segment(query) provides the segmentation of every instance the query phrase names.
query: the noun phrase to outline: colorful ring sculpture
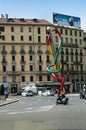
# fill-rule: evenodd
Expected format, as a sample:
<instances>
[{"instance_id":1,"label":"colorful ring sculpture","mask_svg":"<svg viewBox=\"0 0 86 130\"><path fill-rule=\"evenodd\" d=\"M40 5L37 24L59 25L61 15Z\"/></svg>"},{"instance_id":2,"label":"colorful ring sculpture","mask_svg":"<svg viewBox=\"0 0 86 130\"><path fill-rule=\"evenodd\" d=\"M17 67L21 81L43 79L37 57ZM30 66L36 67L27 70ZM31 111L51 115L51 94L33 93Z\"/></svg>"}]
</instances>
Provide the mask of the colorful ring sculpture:
<instances>
[{"instance_id":1,"label":"colorful ring sculpture","mask_svg":"<svg viewBox=\"0 0 86 130\"><path fill-rule=\"evenodd\" d=\"M61 83L60 89L59 90L59 94L63 94L64 92L64 88L63 90L64 86L64 69L63 71L61 62L58 62L58 58L60 51L62 43L61 35L59 31L56 29L51 30L48 26L47 30L48 32L48 36L46 44L49 52L53 57L53 64L51 64L47 67L47 71L52 74L50 75L59 82ZM55 49L53 39L53 32L57 33L58 35L59 43L58 48L55 52ZM61 77L57 74L60 73L61 73Z\"/></svg>"}]
</instances>

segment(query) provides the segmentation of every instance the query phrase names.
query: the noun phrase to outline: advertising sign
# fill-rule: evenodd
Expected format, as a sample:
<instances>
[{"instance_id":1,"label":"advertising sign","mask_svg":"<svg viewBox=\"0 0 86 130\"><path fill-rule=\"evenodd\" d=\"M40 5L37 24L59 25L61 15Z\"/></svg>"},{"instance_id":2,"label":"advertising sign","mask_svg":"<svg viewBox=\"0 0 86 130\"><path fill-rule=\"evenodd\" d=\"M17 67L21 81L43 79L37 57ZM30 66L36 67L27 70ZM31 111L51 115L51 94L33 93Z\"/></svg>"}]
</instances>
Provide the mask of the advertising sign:
<instances>
[{"instance_id":1,"label":"advertising sign","mask_svg":"<svg viewBox=\"0 0 86 130\"><path fill-rule=\"evenodd\" d=\"M76 17L62 14L57 13L53 13L53 22L54 24L63 25L64 27L64 25L68 26L79 27L80 29L81 25L81 22L79 17Z\"/></svg>"}]
</instances>

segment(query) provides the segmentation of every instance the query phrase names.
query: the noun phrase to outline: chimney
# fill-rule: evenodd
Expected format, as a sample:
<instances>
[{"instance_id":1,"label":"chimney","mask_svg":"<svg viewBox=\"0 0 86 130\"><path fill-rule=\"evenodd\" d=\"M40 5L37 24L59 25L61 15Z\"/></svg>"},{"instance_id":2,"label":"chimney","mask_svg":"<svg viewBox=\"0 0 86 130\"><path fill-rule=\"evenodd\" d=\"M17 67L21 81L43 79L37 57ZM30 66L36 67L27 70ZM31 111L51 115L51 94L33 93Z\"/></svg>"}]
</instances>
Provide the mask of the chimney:
<instances>
[{"instance_id":1,"label":"chimney","mask_svg":"<svg viewBox=\"0 0 86 130\"><path fill-rule=\"evenodd\" d=\"M8 14L6 14L6 19L8 19Z\"/></svg>"},{"instance_id":2,"label":"chimney","mask_svg":"<svg viewBox=\"0 0 86 130\"><path fill-rule=\"evenodd\" d=\"M1 18L4 18L4 16L5 15L1 14Z\"/></svg>"}]
</instances>

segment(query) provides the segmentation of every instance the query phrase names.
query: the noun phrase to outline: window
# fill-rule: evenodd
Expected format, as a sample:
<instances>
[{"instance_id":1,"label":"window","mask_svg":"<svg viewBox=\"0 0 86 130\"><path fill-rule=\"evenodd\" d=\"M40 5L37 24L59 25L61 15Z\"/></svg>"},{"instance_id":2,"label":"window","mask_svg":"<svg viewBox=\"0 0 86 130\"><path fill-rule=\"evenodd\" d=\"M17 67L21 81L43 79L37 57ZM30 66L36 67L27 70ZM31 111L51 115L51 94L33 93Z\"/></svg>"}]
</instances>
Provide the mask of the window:
<instances>
[{"instance_id":1,"label":"window","mask_svg":"<svg viewBox=\"0 0 86 130\"><path fill-rule=\"evenodd\" d=\"M72 37L72 30L70 30L70 34Z\"/></svg>"},{"instance_id":2,"label":"window","mask_svg":"<svg viewBox=\"0 0 86 130\"><path fill-rule=\"evenodd\" d=\"M58 36L55 37L56 41L57 43L58 41Z\"/></svg>"},{"instance_id":3,"label":"window","mask_svg":"<svg viewBox=\"0 0 86 130\"><path fill-rule=\"evenodd\" d=\"M30 71L33 71L33 65L30 65Z\"/></svg>"},{"instance_id":4,"label":"window","mask_svg":"<svg viewBox=\"0 0 86 130\"><path fill-rule=\"evenodd\" d=\"M5 27L0 27L0 31L3 32L5 31Z\"/></svg>"},{"instance_id":5,"label":"window","mask_svg":"<svg viewBox=\"0 0 86 130\"><path fill-rule=\"evenodd\" d=\"M21 46L20 51L21 54L25 54L24 46Z\"/></svg>"},{"instance_id":6,"label":"window","mask_svg":"<svg viewBox=\"0 0 86 130\"><path fill-rule=\"evenodd\" d=\"M70 44L73 44L73 40L74 39L70 38Z\"/></svg>"},{"instance_id":7,"label":"window","mask_svg":"<svg viewBox=\"0 0 86 130\"><path fill-rule=\"evenodd\" d=\"M3 72L6 72L6 66L3 66Z\"/></svg>"},{"instance_id":8,"label":"window","mask_svg":"<svg viewBox=\"0 0 86 130\"><path fill-rule=\"evenodd\" d=\"M82 45L82 40L80 38L80 45Z\"/></svg>"},{"instance_id":9,"label":"window","mask_svg":"<svg viewBox=\"0 0 86 130\"><path fill-rule=\"evenodd\" d=\"M73 54L71 57L71 62L73 62Z\"/></svg>"},{"instance_id":10,"label":"window","mask_svg":"<svg viewBox=\"0 0 86 130\"><path fill-rule=\"evenodd\" d=\"M2 81L5 82L7 82L7 77L5 76L4 75Z\"/></svg>"},{"instance_id":11,"label":"window","mask_svg":"<svg viewBox=\"0 0 86 130\"><path fill-rule=\"evenodd\" d=\"M25 66L23 64L21 67L21 71L25 71Z\"/></svg>"},{"instance_id":12,"label":"window","mask_svg":"<svg viewBox=\"0 0 86 130\"><path fill-rule=\"evenodd\" d=\"M23 27L20 27L20 32L23 32Z\"/></svg>"},{"instance_id":13,"label":"window","mask_svg":"<svg viewBox=\"0 0 86 130\"><path fill-rule=\"evenodd\" d=\"M41 36L38 36L38 42L41 42Z\"/></svg>"},{"instance_id":14,"label":"window","mask_svg":"<svg viewBox=\"0 0 86 130\"><path fill-rule=\"evenodd\" d=\"M20 40L23 41L24 39L24 37L22 36L20 36Z\"/></svg>"},{"instance_id":15,"label":"window","mask_svg":"<svg viewBox=\"0 0 86 130\"><path fill-rule=\"evenodd\" d=\"M38 58L38 61L41 62L42 62L42 59L41 54Z\"/></svg>"},{"instance_id":16,"label":"window","mask_svg":"<svg viewBox=\"0 0 86 130\"><path fill-rule=\"evenodd\" d=\"M69 65L67 63L67 71L69 71Z\"/></svg>"},{"instance_id":17,"label":"window","mask_svg":"<svg viewBox=\"0 0 86 130\"><path fill-rule=\"evenodd\" d=\"M78 57L76 55L76 62L78 62Z\"/></svg>"},{"instance_id":18,"label":"window","mask_svg":"<svg viewBox=\"0 0 86 130\"><path fill-rule=\"evenodd\" d=\"M79 32L79 33L80 38L82 33L80 32Z\"/></svg>"},{"instance_id":19,"label":"window","mask_svg":"<svg viewBox=\"0 0 86 130\"><path fill-rule=\"evenodd\" d=\"M68 43L68 38L64 39L66 40L66 43Z\"/></svg>"},{"instance_id":20,"label":"window","mask_svg":"<svg viewBox=\"0 0 86 130\"><path fill-rule=\"evenodd\" d=\"M16 82L16 76L12 76L12 82Z\"/></svg>"},{"instance_id":21,"label":"window","mask_svg":"<svg viewBox=\"0 0 86 130\"><path fill-rule=\"evenodd\" d=\"M82 72L83 70L83 66L81 64L80 69Z\"/></svg>"},{"instance_id":22,"label":"window","mask_svg":"<svg viewBox=\"0 0 86 130\"><path fill-rule=\"evenodd\" d=\"M68 63L69 59L68 54L66 57L66 60Z\"/></svg>"},{"instance_id":23,"label":"window","mask_svg":"<svg viewBox=\"0 0 86 130\"><path fill-rule=\"evenodd\" d=\"M64 60L64 57L62 55L61 57L61 62L65 61Z\"/></svg>"},{"instance_id":24,"label":"window","mask_svg":"<svg viewBox=\"0 0 86 130\"><path fill-rule=\"evenodd\" d=\"M6 56L4 54L2 57L2 61L6 61Z\"/></svg>"},{"instance_id":25,"label":"window","mask_svg":"<svg viewBox=\"0 0 86 130\"><path fill-rule=\"evenodd\" d=\"M12 51L15 51L15 46L11 46Z\"/></svg>"},{"instance_id":26,"label":"window","mask_svg":"<svg viewBox=\"0 0 86 130\"><path fill-rule=\"evenodd\" d=\"M42 71L42 67L43 66L39 65L39 71Z\"/></svg>"},{"instance_id":27,"label":"window","mask_svg":"<svg viewBox=\"0 0 86 130\"><path fill-rule=\"evenodd\" d=\"M15 56L13 55L12 57L12 61L15 61Z\"/></svg>"},{"instance_id":28,"label":"window","mask_svg":"<svg viewBox=\"0 0 86 130\"><path fill-rule=\"evenodd\" d=\"M50 75L47 76L47 81L50 81Z\"/></svg>"},{"instance_id":29,"label":"window","mask_svg":"<svg viewBox=\"0 0 86 130\"><path fill-rule=\"evenodd\" d=\"M29 41L32 41L32 36L29 36Z\"/></svg>"},{"instance_id":30,"label":"window","mask_svg":"<svg viewBox=\"0 0 86 130\"><path fill-rule=\"evenodd\" d=\"M2 46L2 51L6 51L6 46Z\"/></svg>"},{"instance_id":31,"label":"window","mask_svg":"<svg viewBox=\"0 0 86 130\"><path fill-rule=\"evenodd\" d=\"M40 34L41 33L40 28L39 26L38 30L38 34Z\"/></svg>"},{"instance_id":32,"label":"window","mask_svg":"<svg viewBox=\"0 0 86 130\"><path fill-rule=\"evenodd\" d=\"M82 50L80 48L80 54L82 57L83 53Z\"/></svg>"},{"instance_id":33,"label":"window","mask_svg":"<svg viewBox=\"0 0 86 130\"><path fill-rule=\"evenodd\" d=\"M63 34L63 29L60 29L61 34Z\"/></svg>"},{"instance_id":34,"label":"window","mask_svg":"<svg viewBox=\"0 0 86 130\"><path fill-rule=\"evenodd\" d=\"M47 56L46 59L47 57L47 62L51 61L50 60L49 58L50 58L48 54Z\"/></svg>"},{"instance_id":35,"label":"window","mask_svg":"<svg viewBox=\"0 0 86 130\"><path fill-rule=\"evenodd\" d=\"M29 32L32 32L32 28L30 27L28 28Z\"/></svg>"},{"instance_id":36,"label":"window","mask_svg":"<svg viewBox=\"0 0 86 130\"><path fill-rule=\"evenodd\" d=\"M77 39L75 39L75 44L77 44Z\"/></svg>"},{"instance_id":37,"label":"window","mask_svg":"<svg viewBox=\"0 0 86 130\"><path fill-rule=\"evenodd\" d=\"M32 51L32 46L29 46L29 50Z\"/></svg>"},{"instance_id":38,"label":"window","mask_svg":"<svg viewBox=\"0 0 86 130\"><path fill-rule=\"evenodd\" d=\"M71 71L75 70L74 69L74 65L72 63L71 65Z\"/></svg>"},{"instance_id":39,"label":"window","mask_svg":"<svg viewBox=\"0 0 86 130\"><path fill-rule=\"evenodd\" d=\"M14 32L14 27L11 27L11 32Z\"/></svg>"},{"instance_id":40,"label":"window","mask_svg":"<svg viewBox=\"0 0 86 130\"><path fill-rule=\"evenodd\" d=\"M80 62L82 62L82 56L80 56Z\"/></svg>"},{"instance_id":41,"label":"window","mask_svg":"<svg viewBox=\"0 0 86 130\"><path fill-rule=\"evenodd\" d=\"M65 33L65 35L68 35L68 32L66 28Z\"/></svg>"},{"instance_id":42,"label":"window","mask_svg":"<svg viewBox=\"0 0 86 130\"><path fill-rule=\"evenodd\" d=\"M5 40L5 36L3 35L1 35L2 42L3 41Z\"/></svg>"},{"instance_id":43,"label":"window","mask_svg":"<svg viewBox=\"0 0 86 130\"><path fill-rule=\"evenodd\" d=\"M22 82L25 82L25 76L22 76Z\"/></svg>"},{"instance_id":44,"label":"window","mask_svg":"<svg viewBox=\"0 0 86 130\"><path fill-rule=\"evenodd\" d=\"M12 71L15 72L15 69L16 71L14 64L12 67Z\"/></svg>"},{"instance_id":45,"label":"window","mask_svg":"<svg viewBox=\"0 0 86 130\"><path fill-rule=\"evenodd\" d=\"M33 59L32 55L30 55L30 61L34 60Z\"/></svg>"},{"instance_id":46,"label":"window","mask_svg":"<svg viewBox=\"0 0 86 130\"><path fill-rule=\"evenodd\" d=\"M21 56L21 61L24 62L24 56Z\"/></svg>"},{"instance_id":47,"label":"window","mask_svg":"<svg viewBox=\"0 0 86 130\"><path fill-rule=\"evenodd\" d=\"M30 81L33 81L33 76L30 76Z\"/></svg>"},{"instance_id":48,"label":"window","mask_svg":"<svg viewBox=\"0 0 86 130\"><path fill-rule=\"evenodd\" d=\"M14 41L14 36L11 36L11 40Z\"/></svg>"},{"instance_id":49,"label":"window","mask_svg":"<svg viewBox=\"0 0 86 130\"><path fill-rule=\"evenodd\" d=\"M41 46L38 46L38 51L41 51Z\"/></svg>"},{"instance_id":50,"label":"window","mask_svg":"<svg viewBox=\"0 0 86 130\"><path fill-rule=\"evenodd\" d=\"M75 31L75 36L77 36L77 31Z\"/></svg>"},{"instance_id":51,"label":"window","mask_svg":"<svg viewBox=\"0 0 86 130\"><path fill-rule=\"evenodd\" d=\"M39 81L42 81L42 76L39 76Z\"/></svg>"}]
</instances>

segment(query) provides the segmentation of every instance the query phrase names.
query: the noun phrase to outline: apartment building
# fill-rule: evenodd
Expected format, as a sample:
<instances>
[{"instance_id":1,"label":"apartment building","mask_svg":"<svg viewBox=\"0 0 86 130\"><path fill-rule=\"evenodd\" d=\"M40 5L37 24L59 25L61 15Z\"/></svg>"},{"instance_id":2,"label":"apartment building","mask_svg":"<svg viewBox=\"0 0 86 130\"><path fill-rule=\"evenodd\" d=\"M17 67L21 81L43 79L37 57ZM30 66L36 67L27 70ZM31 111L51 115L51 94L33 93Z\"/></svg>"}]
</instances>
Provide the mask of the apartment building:
<instances>
[{"instance_id":1,"label":"apartment building","mask_svg":"<svg viewBox=\"0 0 86 130\"><path fill-rule=\"evenodd\" d=\"M57 86L59 83L56 82L50 75L46 70L48 65L52 64L53 62L53 58L48 52L46 44L47 35L48 35L47 31L47 27L50 27L51 29L56 28L61 32L62 39L62 43L61 52L59 56L59 60L62 64L65 71L65 84L66 82L74 84L77 82L85 81L86 77L86 69L85 64L86 66L85 58L86 54L85 49L85 43L84 36L85 38L85 33L82 29L72 28L60 26L56 26L49 22L43 19L35 19L37 18L32 19L16 18L1 17L0 20L0 64L1 62L0 71L0 80L1 84L3 82L8 83L10 87L17 86L15 87L19 88L21 83L25 83L34 82L41 83L41 85L46 84L48 85L46 86ZM55 49L57 49L59 43L58 42L58 37L56 33L55 32L54 37ZM78 85L74 86L77 87L77 86Z\"/></svg>"}]
</instances>

